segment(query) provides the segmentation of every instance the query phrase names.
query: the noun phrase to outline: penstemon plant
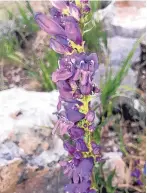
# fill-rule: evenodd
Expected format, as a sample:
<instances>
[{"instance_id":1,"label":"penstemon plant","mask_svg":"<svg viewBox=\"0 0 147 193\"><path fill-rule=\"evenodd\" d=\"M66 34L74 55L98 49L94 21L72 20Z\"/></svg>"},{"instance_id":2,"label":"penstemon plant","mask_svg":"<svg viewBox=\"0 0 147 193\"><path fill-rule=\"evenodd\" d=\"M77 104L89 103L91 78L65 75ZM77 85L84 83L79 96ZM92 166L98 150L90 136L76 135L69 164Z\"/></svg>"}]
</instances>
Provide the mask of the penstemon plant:
<instances>
[{"instance_id":1,"label":"penstemon plant","mask_svg":"<svg viewBox=\"0 0 147 193\"><path fill-rule=\"evenodd\" d=\"M64 161L60 162L65 174L71 179L72 183L65 186L65 192L72 193L94 193L98 192L97 186L94 173L94 166L98 163L103 161L101 153L101 146L95 142L93 134L95 130L94 120L95 118L95 113L91 108L91 103L92 97L100 92L100 89L94 84L93 79L95 72L98 68L98 59L96 53L90 53L86 52L86 42L83 41L82 29L90 13L90 8L87 0L82 0L80 1L77 0L73 1L51 1L53 6L50 10L50 17L48 17L42 13L36 13L35 18L36 21L41 28L50 35L50 48L62 55L58 61L59 67L52 75L52 79L56 84L60 94L57 109L58 120L53 131L53 135L56 133L64 137L64 148L68 151L69 157L68 161Z\"/></svg>"}]
</instances>

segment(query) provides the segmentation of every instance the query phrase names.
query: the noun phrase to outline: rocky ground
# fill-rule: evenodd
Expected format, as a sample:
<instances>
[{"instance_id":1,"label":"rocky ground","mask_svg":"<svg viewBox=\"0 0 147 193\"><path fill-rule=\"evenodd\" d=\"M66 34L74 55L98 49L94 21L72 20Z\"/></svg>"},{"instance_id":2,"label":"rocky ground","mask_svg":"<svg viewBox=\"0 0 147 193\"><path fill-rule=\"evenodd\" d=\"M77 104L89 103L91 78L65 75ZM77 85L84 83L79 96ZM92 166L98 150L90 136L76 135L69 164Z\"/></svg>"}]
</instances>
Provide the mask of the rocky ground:
<instances>
[{"instance_id":1,"label":"rocky ground","mask_svg":"<svg viewBox=\"0 0 147 193\"><path fill-rule=\"evenodd\" d=\"M3 76L4 86L1 90L0 95L0 129L0 157L0 193L62 193L64 184L68 181L64 177L60 169L58 162L66 157L67 155L63 148L61 139L56 136L52 136L51 131L56 120L56 106L58 98L58 91L53 91L49 93L39 92L32 91L42 91L41 83L29 77L25 68L7 63L3 69ZM138 135L141 136L145 135L145 113L144 108L146 86L145 82L146 76L146 65L145 60L146 52L145 47L146 43L144 41L136 51L132 61L132 68L123 83L135 88L139 88L139 93L135 94L133 100L127 102L127 106L119 106L122 110L120 114L121 118L119 123L122 127L122 134L124 143L127 144L126 148L129 155L122 159L123 150L121 148L119 131L113 125L113 121L109 122L107 126L102 129L102 133L103 139L101 143L105 150L104 156L109 158L104 167L105 175L110 171L115 168L119 177L114 179L113 183L122 183L125 178L129 180L130 171L126 172L125 162L131 165L133 159L140 157L144 165L145 147L145 137L141 138L141 142L137 146L132 146L138 139ZM104 25L107 30L108 38L108 46L110 57L110 63L113 68L114 72L117 71L121 63L128 54L137 38L145 32L144 2L140 4L139 3L116 3L105 13L100 11L98 14L102 15ZM47 36L43 32L39 32L36 37L31 39L29 44L23 50L25 56L31 57L31 51L27 48L32 45L31 49L38 53L38 57L42 56ZM103 69L100 65L100 69L94 81L98 82L99 78L103 75ZM33 7L37 11L43 10L39 2ZM134 191L143 193L141 189L134 188ZM137 98L141 98L142 103L138 102ZM126 10L125 15L123 10ZM4 90L10 88L12 89L6 90ZM135 158L133 156L135 153Z\"/></svg>"}]
</instances>

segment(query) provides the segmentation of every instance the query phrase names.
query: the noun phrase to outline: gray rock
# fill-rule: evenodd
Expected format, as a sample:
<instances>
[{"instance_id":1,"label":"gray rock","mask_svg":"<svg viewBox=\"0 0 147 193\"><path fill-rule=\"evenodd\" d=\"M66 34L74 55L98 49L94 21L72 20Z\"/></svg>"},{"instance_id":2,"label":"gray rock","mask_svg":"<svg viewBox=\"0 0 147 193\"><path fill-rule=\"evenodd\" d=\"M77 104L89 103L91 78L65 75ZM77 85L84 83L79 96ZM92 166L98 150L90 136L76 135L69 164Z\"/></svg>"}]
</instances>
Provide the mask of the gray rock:
<instances>
[{"instance_id":1,"label":"gray rock","mask_svg":"<svg viewBox=\"0 0 147 193\"><path fill-rule=\"evenodd\" d=\"M123 61L124 61L133 47L133 46L136 41L136 39L130 38L123 38L125 37L115 36L117 37L108 38L108 47L110 54L110 65L117 66L121 66ZM140 61L139 60L140 55L141 51L139 45L138 47L134 53L133 57L132 58L131 63L136 62Z\"/></svg>"},{"instance_id":2,"label":"gray rock","mask_svg":"<svg viewBox=\"0 0 147 193\"><path fill-rule=\"evenodd\" d=\"M108 37L120 36L128 38L139 38L144 32L145 34L146 26L146 18L145 11L146 13L146 8L145 6L140 8L136 7L136 5L135 4L131 6L127 7L119 7L119 9L115 3L115 0L112 0L112 4L111 2L105 9L98 10L95 14L94 17L96 21L100 19L103 23L105 30L107 33ZM135 10L133 9L136 9L136 13L134 17L129 13L131 13ZM120 13L126 14L125 15L125 16L121 14Z\"/></svg>"}]
</instances>

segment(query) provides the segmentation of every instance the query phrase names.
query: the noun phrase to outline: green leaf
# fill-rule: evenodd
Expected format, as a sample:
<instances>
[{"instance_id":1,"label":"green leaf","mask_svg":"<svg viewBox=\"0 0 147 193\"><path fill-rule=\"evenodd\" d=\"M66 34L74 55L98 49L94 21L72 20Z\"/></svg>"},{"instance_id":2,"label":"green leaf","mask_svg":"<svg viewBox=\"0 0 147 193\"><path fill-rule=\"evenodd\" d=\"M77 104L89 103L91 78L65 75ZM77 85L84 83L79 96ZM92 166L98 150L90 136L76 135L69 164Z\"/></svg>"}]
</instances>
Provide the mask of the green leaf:
<instances>
[{"instance_id":1,"label":"green leaf","mask_svg":"<svg viewBox=\"0 0 147 193\"><path fill-rule=\"evenodd\" d=\"M126 150L125 145L123 139L123 135L121 127L120 130L119 136L120 142L120 148L123 153L124 153L127 157L128 153Z\"/></svg>"},{"instance_id":2,"label":"green leaf","mask_svg":"<svg viewBox=\"0 0 147 193\"><path fill-rule=\"evenodd\" d=\"M98 0L91 0L90 2L90 6L93 13L97 11L100 7L100 1Z\"/></svg>"},{"instance_id":3,"label":"green leaf","mask_svg":"<svg viewBox=\"0 0 147 193\"><path fill-rule=\"evenodd\" d=\"M109 176L107 178L106 184L106 188L108 193L113 193L114 192L116 188L115 187L114 188L112 184L114 176L115 176L115 168L114 170L110 172Z\"/></svg>"},{"instance_id":4,"label":"green leaf","mask_svg":"<svg viewBox=\"0 0 147 193\"><path fill-rule=\"evenodd\" d=\"M26 1L26 6L27 8L34 17L34 12L31 5L29 1Z\"/></svg>"},{"instance_id":5,"label":"green leaf","mask_svg":"<svg viewBox=\"0 0 147 193\"><path fill-rule=\"evenodd\" d=\"M107 108L108 103L111 98L116 92L120 85L122 81L126 75L131 65L131 60L134 54L136 49L139 45L144 36L141 37L141 38L137 40L132 49L124 61L122 66L115 76L114 78L112 75L112 74L111 70L106 72L106 78L105 82L101 85L101 91L102 89L101 95L101 99L104 110L108 109Z\"/></svg>"}]
</instances>

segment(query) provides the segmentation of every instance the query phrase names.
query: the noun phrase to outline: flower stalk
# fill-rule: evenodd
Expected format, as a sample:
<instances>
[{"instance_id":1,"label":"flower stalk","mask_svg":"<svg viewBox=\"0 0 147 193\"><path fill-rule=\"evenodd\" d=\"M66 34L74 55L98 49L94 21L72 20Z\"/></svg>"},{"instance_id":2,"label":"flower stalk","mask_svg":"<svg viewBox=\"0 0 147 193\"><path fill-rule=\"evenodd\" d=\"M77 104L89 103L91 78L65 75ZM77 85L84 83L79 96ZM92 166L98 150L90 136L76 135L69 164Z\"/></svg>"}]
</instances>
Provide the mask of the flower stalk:
<instances>
[{"instance_id":1,"label":"flower stalk","mask_svg":"<svg viewBox=\"0 0 147 193\"><path fill-rule=\"evenodd\" d=\"M95 113L91 108L91 104L92 96L97 94L99 90L94 83L93 79L95 72L98 68L98 59L96 53L85 53L85 46L86 42L83 41L81 27L90 10L90 8L87 0L76 0L75 2L65 1L51 1L53 6L50 11L50 17L38 12L35 16L36 21L41 28L51 36L49 45L53 50L61 55L59 62L59 67L52 75L52 79L56 84L60 95L57 107L58 113L58 120L53 131L53 134L65 135L70 137L64 141L64 148L68 151L69 157L68 161L61 162L64 172L72 182L65 186L65 192L72 193L97 193L97 185L95 181L95 175L93 170L95 163L101 161L101 148L94 140L93 133L95 129L94 121L95 117Z\"/></svg>"}]
</instances>

